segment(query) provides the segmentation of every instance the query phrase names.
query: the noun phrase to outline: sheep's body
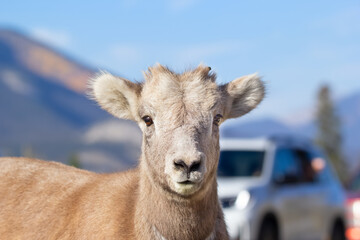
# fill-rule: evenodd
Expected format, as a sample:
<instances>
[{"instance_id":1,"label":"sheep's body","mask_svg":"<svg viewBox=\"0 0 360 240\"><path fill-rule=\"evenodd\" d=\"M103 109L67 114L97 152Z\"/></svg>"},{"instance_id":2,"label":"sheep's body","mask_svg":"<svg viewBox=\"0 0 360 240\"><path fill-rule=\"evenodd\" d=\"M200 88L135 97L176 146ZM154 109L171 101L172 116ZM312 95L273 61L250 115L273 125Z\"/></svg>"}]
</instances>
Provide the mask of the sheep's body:
<instances>
[{"instance_id":1,"label":"sheep's body","mask_svg":"<svg viewBox=\"0 0 360 240\"><path fill-rule=\"evenodd\" d=\"M260 79L255 75L244 76L225 85L217 86L215 82L215 75L209 73L210 68L202 66L182 74L177 74L158 64L145 74L146 81L141 85L104 73L91 82L92 94L101 107L118 117L136 121L143 132L142 154L137 168L123 173L105 174L97 174L56 163L24 158L0 158L0 239L99 239L148 240L153 239L166 240L207 240L228 239L228 235L217 195L216 172L219 155L219 126L223 120L240 116L252 110L264 97L264 87Z\"/></svg>"},{"instance_id":2,"label":"sheep's body","mask_svg":"<svg viewBox=\"0 0 360 240\"><path fill-rule=\"evenodd\" d=\"M137 220L140 226L135 231L135 205L140 209L147 208L153 210L161 204L161 211L156 213L157 217L161 218L161 213L168 214L175 209L165 209L161 202L161 198L151 199L150 204L146 201L147 206L142 206L139 202L139 168L124 172L111 174L98 174L67 166L59 163L42 161L34 159L20 158L0 158L0 180L0 194L1 198L0 205L0 239L115 239L166 239L155 227ZM227 236L221 223L219 227L222 232L212 232L206 239L223 239ZM172 224L186 225L186 220L171 215ZM222 213L218 208L218 219L222 220ZM152 194L143 194L146 200ZM207 222L206 218L200 221ZM194 237L188 239L198 239ZM167 221L166 225L171 224ZM215 238L218 234L219 238Z\"/></svg>"},{"instance_id":3,"label":"sheep's body","mask_svg":"<svg viewBox=\"0 0 360 240\"><path fill-rule=\"evenodd\" d=\"M58 163L21 158L0 158L0 165L0 239L133 239L134 230L130 227L133 220L133 206L138 194L138 171L136 170L121 173L109 174L98 174L81 170Z\"/></svg>"}]
</instances>

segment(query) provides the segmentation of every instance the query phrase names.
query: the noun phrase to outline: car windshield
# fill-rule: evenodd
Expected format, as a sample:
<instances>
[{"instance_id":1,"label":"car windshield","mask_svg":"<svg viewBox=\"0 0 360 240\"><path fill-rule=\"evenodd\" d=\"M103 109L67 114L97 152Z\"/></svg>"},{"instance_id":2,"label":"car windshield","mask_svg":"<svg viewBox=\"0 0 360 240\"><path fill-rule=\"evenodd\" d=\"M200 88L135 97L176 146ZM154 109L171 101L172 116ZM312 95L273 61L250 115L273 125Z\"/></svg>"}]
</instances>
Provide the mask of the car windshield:
<instances>
[{"instance_id":1,"label":"car windshield","mask_svg":"<svg viewBox=\"0 0 360 240\"><path fill-rule=\"evenodd\" d=\"M257 177L261 175L263 167L264 157L264 151L243 151L235 150L237 151L232 150L232 151L227 150L225 151L221 151L218 169L218 176L223 177Z\"/></svg>"}]
</instances>

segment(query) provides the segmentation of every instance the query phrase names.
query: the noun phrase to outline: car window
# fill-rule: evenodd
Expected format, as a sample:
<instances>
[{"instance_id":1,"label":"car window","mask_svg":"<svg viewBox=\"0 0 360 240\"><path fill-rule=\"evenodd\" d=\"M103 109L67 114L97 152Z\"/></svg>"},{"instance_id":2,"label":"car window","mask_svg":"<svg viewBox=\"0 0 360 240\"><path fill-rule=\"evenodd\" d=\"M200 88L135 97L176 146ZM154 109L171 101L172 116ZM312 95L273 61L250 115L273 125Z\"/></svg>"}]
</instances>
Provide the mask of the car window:
<instances>
[{"instance_id":1,"label":"car window","mask_svg":"<svg viewBox=\"0 0 360 240\"><path fill-rule=\"evenodd\" d=\"M223 177L257 177L261 175L263 167L264 159L264 155L265 155L264 151L256 151L224 150L220 152L220 157L218 169L218 176Z\"/></svg>"},{"instance_id":2,"label":"car window","mask_svg":"<svg viewBox=\"0 0 360 240\"><path fill-rule=\"evenodd\" d=\"M312 163L312 157L307 151L300 149L292 149L282 148L277 150L275 157L275 162L273 176L275 182L286 183L309 183L314 182L318 180L318 174L314 170Z\"/></svg>"},{"instance_id":3,"label":"car window","mask_svg":"<svg viewBox=\"0 0 360 240\"><path fill-rule=\"evenodd\" d=\"M275 182L284 183L294 183L298 182L301 178L302 174L302 169L297 158L295 154L291 149L281 148L276 151L275 157L275 161L273 173L273 178Z\"/></svg>"},{"instance_id":4,"label":"car window","mask_svg":"<svg viewBox=\"0 0 360 240\"><path fill-rule=\"evenodd\" d=\"M299 149L294 149L296 150L293 150L297 159L299 162L302 169L300 179L301 182L313 182L315 181L317 177L315 172L313 168L311 163L312 161L312 159L309 153L303 150Z\"/></svg>"}]
</instances>

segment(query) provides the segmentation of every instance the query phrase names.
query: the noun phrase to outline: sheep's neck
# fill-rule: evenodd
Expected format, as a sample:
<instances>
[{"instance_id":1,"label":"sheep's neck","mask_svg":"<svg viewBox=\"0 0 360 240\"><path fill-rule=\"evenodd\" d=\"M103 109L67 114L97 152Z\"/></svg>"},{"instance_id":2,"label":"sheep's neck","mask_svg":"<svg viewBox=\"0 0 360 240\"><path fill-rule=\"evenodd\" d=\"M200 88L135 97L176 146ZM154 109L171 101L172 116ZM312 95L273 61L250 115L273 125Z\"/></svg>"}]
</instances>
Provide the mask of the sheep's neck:
<instances>
[{"instance_id":1,"label":"sheep's neck","mask_svg":"<svg viewBox=\"0 0 360 240\"><path fill-rule=\"evenodd\" d=\"M139 202L137 216L142 219L141 224L147 225L144 229L148 229L155 238L172 240L173 239L208 239L214 234L216 222L219 212L219 208L217 193L216 176L211 179L210 187L199 198L181 199L177 196L172 197L170 193L165 194L163 190L159 190L158 187L154 187L146 172L140 171L140 177L139 196L138 200Z\"/></svg>"}]
</instances>

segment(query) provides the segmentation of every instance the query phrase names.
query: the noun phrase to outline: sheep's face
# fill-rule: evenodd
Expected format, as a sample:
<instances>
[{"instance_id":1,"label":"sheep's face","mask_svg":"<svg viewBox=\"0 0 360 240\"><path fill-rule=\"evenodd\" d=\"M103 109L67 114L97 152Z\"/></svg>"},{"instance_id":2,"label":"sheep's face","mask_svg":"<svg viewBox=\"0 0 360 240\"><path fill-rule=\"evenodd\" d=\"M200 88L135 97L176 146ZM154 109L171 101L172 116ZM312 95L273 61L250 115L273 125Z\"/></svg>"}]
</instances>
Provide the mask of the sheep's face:
<instances>
[{"instance_id":1,"label":"sheep's face","mask_svg":"<svg viewBox=\"0 0 360 240\"><path fill-rule=\"evenodd\" d=\"M93 81L93 94L100 105L114 115L123 118L131 119L137 121L143 133L142 157L141 167L145 168L150 181L156 187L171 193L185 197L192 196L216 183L215 179L219 156L219 126L226 119L240 116L250 111L262 100L264 93L264 88L260 79L255 75L245 76L225 85L219 86L215 83L215 75L209 72L210 68L201 65L194 70L179 75L162 66L158 65L150 69L145 75L146 81L142 84L136 84L129 81L106 74L101 75Z\"/></svg>"},{"instance_id":2,"label":"sheep's face","mask_svg":"<svg viewBox=\"0 0 360 240\"><path fill-rule=\"evenodd\" d=\"M224 113L221 95L212 75L208 75L209 69L204 67L196 71L178 75L171 72L166 69L152 69L147 76L147 81L143 88L140 101L139 114L141 119L140 126L143 132L143 150L145 163L153 179L164 189L182 195L191 195L204 186L204 183L209 182L208 178L214 178L216 171L219 154L219 126L222 122Z\"/></svg>"}]
</instances>

